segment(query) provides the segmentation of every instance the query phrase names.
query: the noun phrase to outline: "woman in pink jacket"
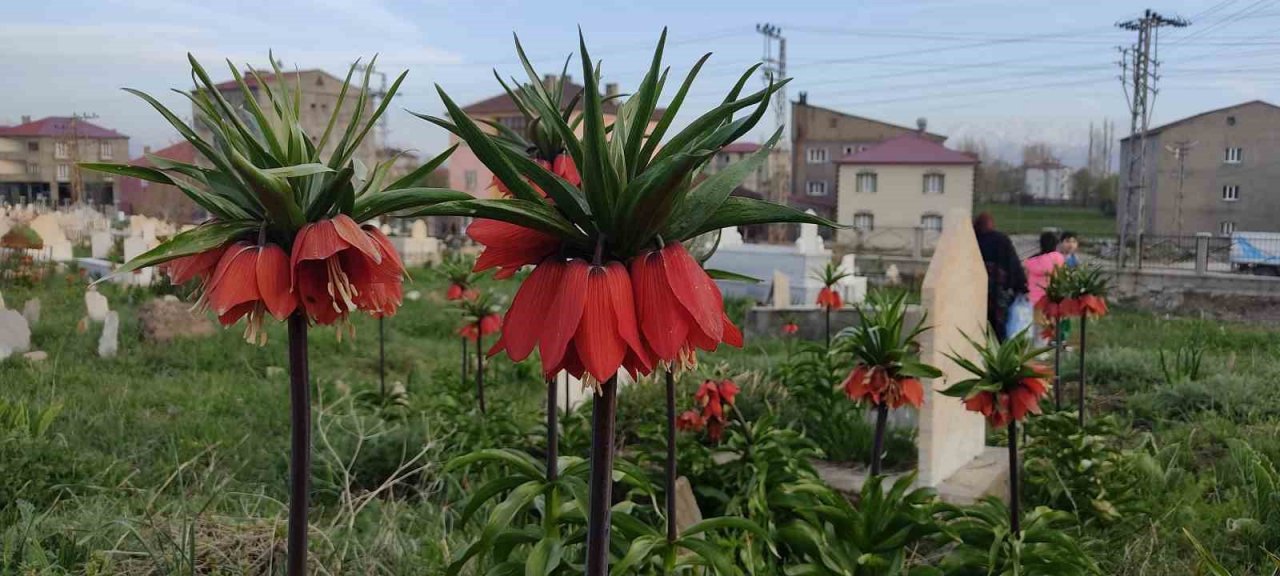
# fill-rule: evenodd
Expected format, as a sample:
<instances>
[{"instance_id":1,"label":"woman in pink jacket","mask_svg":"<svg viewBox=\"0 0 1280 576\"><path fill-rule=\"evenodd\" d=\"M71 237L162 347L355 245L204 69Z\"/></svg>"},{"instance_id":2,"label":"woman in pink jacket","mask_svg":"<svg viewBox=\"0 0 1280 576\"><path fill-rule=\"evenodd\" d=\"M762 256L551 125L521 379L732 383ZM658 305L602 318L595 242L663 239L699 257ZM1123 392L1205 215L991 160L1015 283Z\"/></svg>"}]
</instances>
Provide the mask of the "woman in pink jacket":
<instances>
[{"instance_id":1,"label":"woman in pink jacket","mask_svg":"<svg viewBox=\"0 0 1280 576\"><path fill-rule=\"evenodd\" d=\"M1057 234L1047 231L1042 233L1039 240L1040 252L1035 256L1026 259L1023 263L1027 278L1028 288L1028 298L1033 306L1044 296L1049 276L1057 267L1064 266L1066 262L1065 257L1057 250L1058 240ZM1037 345L1045 345L1045 341L1036 333L1035 341ZM1043 325L1045 319L1037 318L1037 325Z\"/></svg>"}]
</instances>

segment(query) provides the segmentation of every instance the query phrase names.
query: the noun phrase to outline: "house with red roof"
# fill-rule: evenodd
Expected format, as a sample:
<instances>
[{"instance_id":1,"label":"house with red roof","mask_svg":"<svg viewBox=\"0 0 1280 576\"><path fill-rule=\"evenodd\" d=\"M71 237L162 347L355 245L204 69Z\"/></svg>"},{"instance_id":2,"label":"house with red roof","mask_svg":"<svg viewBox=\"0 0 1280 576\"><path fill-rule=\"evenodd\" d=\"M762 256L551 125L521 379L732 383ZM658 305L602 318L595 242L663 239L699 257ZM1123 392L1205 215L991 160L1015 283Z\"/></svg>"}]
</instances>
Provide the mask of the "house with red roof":
<instances>
[{"instance_id":1,"label":"house with red roof","mask_svg":"<svg viewBox=\"0 0 1280 576\"><path fill-rule=\"evenodd\" d=\"M451 134L450 145L459 145L448 161L449 171L449 187L482 198L492 197L496 192L491 186L492 174L479 160L467 144ZM480 124L481 128L495 134L495 129L485 125L484 121L501 124L518 132L522 132L527 128L526 119L509 95L505 92L462 107L462 112ZM562 85L562 102L570 102L583 91L584 87L567 79ZM611 98L601 103L606 124L612 122L622 102L620 98ZM603 96L609 97L618 95L618 84L607 82ZM556 85L559 75L548 74L543 77L543 85L550 88ZM650 121L650 128L654 127L665 111L658 107ZM579 98L576 110L582 110L583 104Z\"/></svg>"},{"instance_id":2,"label":"house with red roof","mask_svg":"<svg viewBox=\"0 0 1280 576\"><path fill-rule=\"evenodd\" d=\"M942 230L944 215L955 208L971 212L975 171L979 162L976 157L947 147L925 134L913 132L894 137L860 151L855 151L836 160L838 168L836 213L839 223L852 224L852 229L840 231L838 238L842 243L857 243L873 233L887 229L903 231L902 237L911 240L906 231L919 228L931 233Z\"/></svg>"},{"instance_id":3,"label":"house with red roof","mask_svg":"<svg viewBox=\"0 0 1280 576\"><path fill-rule=\"evenodd\" d=\"M129 177L119 177L118 209L128 214L140 214L163 219L173 222L188 223L203 221L208 215L175 186L167 185ZM131 160L128 164L143 167L155 167L152 156L190 164L196 164L199 156L194 146L185 140L179 142L153 152L149 146L144 148L143 155Z\"/></svg>"},{"instance_id":4,"label":"house with red roof","mask_svg":"<svg viewBox=\"0 0 1280 576\"><path fill-rule=\"evenodd\" d=\"M0 127L0 200L13 203L45 201L56 202L88 202L96 204L110 204L114 202L116 183L112 176L80 169L75 165L80 162L117 161L128 157L128 136L77 117L55 116L34 120L25 115L19 124Z\"/></svg>"}]
</instances>

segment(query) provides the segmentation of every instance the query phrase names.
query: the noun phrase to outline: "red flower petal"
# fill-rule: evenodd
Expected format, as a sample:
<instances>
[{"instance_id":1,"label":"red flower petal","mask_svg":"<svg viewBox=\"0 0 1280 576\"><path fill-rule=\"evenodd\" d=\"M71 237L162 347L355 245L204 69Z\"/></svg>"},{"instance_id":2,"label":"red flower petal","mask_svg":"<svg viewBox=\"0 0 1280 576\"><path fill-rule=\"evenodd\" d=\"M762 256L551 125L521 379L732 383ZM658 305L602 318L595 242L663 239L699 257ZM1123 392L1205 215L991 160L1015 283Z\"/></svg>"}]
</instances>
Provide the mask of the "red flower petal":
<instances>
[{"instance_id":1,"label":"red flower petal","mask_svg":"<svg viewBox=\"0 0 1280 576\"><path fill-rule=\"evenodd\" d=\"M236 242L224 253L210 282L210 288L207 294L208 301L215 314L222 316L236 306L246 302L256 302L260 297L256 275L257 249L247 242Z\"/></svg>"},{"instance_id":2,"label":"red flower petal","mask_svg":"<svg viewBox=\"0 0 1280 576\"><path fill-rule=\"evenodd\" d=\"M545 371L557 369L565 358L566 348L577 332L586 305L588 272L590 266L583 260L575 259L566 263L555 263L564 268L558 287L559 292L551 306L547 311L543 330L539 339L539 346ZM546 261L538 267L545 266L554 261Z\"/></svg>"},{"instance_id":3,"label":"red flower petal","mask_svg":"<svg viewBox=\"0 0 1280 576\"><path fill-rule=\"evenodd\" d=\"M525 227L489 219L476 219L467 228L467 235L485 247L475 264L474 270L478 272L497 267L500 271L494 276L500 279L512 276L522 266L537 263L559 250L561 240L551 235Z\"/></svg>"},{"instance_id":4,"label":"red flower petal","mask_svg":"<svg viewBox=\"0 0 1280 576\"><path fill-rule=\"evenodd\" d=\"M724 327L722 322L723 302L718 288L702 268L688 253L681 243L671 243L662 249L664 268L673 293L676 299L688 312L694 321L694 325L701 330L704 335L717 343L722 340Z\"/></svg>"},{"instance_id":5,"label":"red flower petal","mask_svg":"<svg viewBox=\"0 0 1280 576\"><path fill-rule=\"evenodd\" d=\"M616 317L618 334L629 348L627 355L636 357L643 374L652 370L647 351L641 340L637 324L632 282L626 267L619 262L614 261L607 264L605 277L608 293L612 299L612 307Z\"/></svg>"},{"instance_id":6,"label":"red flower petal","mask_svg":"<svg viewBox=\"0 0 1280 576\"><path fill-rule=\"evenodd\" d=\"M165 268L170 279L171 284L178 285L184 284L194 278L205 278L213 272L226 249L225 245L199 253L175 259L166 264Z\"/></svg>"},{"instance_id":7,"label":"red flower petal","mask_svg":"<svg viewBox=\"0 0 1280 576\"><path fill-rule=\"evenodd\" d=\"M553 173L567 181L574 186L580 186L581 182L580 176L571 156L567 154L560 154L554 160L552 166Z\"/></svg>"},{"instance_id":8,"label":"red flower petal","mask_svg":"<svg viewBox=\"0 0 1280 576\"><path fill-rule=\"evenodd\" d=\"M339 214L332 219L334 230L348 244L376 263L381 263L382 255L372 238L352 219L344 214Z\"/></svg>"},{"instance_id":9,"label":"red flower petal","mask_svg":"<svg viewBox=\"0 0 1280 576\"><path fill-rule=\"evenodd\" d=\"M610 286L608 268L601 266L590 266L587 278L586 300L578 330L574 337L574 344L587 372L599 382L603 382L615 376L625 356L627 343L620 337L621 317L634 312L614 310L612 297L609 292ZM634 317L631 321L634 332Z\"/></svg>"},{"instance_id":10,"label":"red flower petal","mask_svg":"<svg viewBox=\"0 0 1280 576\"><path fill-rule=\"evenodd\" d=\"M924 393L922 384L918 379L912 378L905 378L898 382L900 389L900 396L901 400L899 406L904 402L916 408L920 408L924 400Z\"/></svg>"},{"instance_id":11,"label":"red flower petal","mask_svg":"<svg viewBox=\"0 0 1280 576\"><path fill-rule=\"evenodd\" d=\"M292 289L291 274L288 257L280 246L272 243L258 248L255 274L259 293L268 312L278 320L285 320L298 307L298 300Z\"/></svg>"},{"instance_id":12,"label":"red flower petal","mask_svg":"<svg viewBox=\"0 0 1280 576\"><path fill-rule=\"evenodd\" d=\"M732 322L728 317L726 313L722 311L723 323L723 343L738 348L742 348L743 344L743 336L741 331Z\"/></svg>"},{"instance_id":13,"label":"red flower petal","mask_svg":"<svg viewBox=\"0 0 1280 576\"><path fill-rule=\"evenodd\" d=\"M630 270L639 327L656 358L668 362L676 362L688 336L690 319L682 306L676 301L666 275L664 264L664 252L654 251L639 255L632 260Z\"/></svg>"},{"instance_id":14,"label":"red flower petal","mask_svg":"<svg viewBox=\"0 0 1280 576\"><path fill-rule=\"evenodd\" d=\"M508 355L514 361L522 361L530 354L539 341L539 337L555 302L566 266L563 262L552 259L538 265L518 289L505 318L506 328L503 332L502 340ZM546 364L546 354L544 350L544 364Z\"/></svg>"}]
</instances>

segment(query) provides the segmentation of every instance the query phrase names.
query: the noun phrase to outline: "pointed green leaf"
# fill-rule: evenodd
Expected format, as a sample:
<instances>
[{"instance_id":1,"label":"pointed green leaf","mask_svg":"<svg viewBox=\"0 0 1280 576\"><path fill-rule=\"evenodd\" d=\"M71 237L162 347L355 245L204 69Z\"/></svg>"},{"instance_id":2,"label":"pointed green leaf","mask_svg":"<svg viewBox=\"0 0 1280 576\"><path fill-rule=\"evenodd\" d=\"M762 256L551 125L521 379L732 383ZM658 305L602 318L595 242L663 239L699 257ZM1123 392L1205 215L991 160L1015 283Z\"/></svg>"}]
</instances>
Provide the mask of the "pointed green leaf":
<instances>
[{"instance_id":1,"label":"pointed green leaf","mask_svg":"<svg viewBox=\"0 0 1280 576\"><path fill-rule=\"evenodd\" d=\"M744 197L731 196L725 200L712 216L686 237L692 237L707 232L728 227L781 222L800 223L807 223L836 228L844 227L818 216L809 214L790 207Z\"/></svg>"}]
</instances>

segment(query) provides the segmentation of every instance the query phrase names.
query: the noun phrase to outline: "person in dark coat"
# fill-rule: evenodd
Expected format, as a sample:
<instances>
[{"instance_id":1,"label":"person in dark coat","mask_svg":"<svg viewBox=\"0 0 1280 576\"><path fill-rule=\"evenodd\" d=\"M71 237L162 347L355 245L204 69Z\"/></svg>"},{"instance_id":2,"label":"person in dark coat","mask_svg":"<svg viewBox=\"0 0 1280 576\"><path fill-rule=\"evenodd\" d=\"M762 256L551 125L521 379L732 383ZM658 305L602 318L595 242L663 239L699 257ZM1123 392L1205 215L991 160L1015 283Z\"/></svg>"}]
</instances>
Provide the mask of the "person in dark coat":
<instances>
[{"instance_id":1,"label":"person in dark coat","mask_svg":"<svg viewBox=\"0 0 1280 576\"><path fill-rule=\"evenodd\" d=\"M994 221L989 213L982 212L974 220L975 233L988 276L988 298L987 317L993 331L1002 343L1006 338L1005 327L1009 308L1018 295L1027 293L1027 279L1014 245L1007 235L995 229Z\"/></svg>"}]
</instances>

